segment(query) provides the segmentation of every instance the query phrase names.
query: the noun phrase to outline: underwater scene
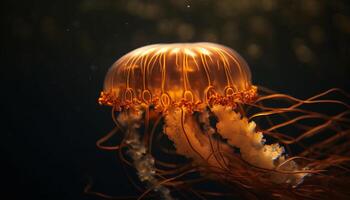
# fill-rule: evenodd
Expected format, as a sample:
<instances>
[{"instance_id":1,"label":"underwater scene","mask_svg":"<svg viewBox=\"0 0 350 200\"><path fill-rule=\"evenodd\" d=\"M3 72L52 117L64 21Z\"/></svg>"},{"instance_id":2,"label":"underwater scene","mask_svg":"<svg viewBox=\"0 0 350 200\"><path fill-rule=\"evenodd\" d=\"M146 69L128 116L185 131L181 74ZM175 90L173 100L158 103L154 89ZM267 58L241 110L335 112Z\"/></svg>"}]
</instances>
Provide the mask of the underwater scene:
<instances>
[{"instance_id":1,"label":"underwater scene","mask_svg":"<svg viewBox=\"0 0 350 200\"><path fill-rule=\"evenodd\" d=\"M4 199L145 200L252 200L264 199L279 200L350 199L350 2L343 0L285 0L123 0L27 1L13 0L4 3L2 50L3 66L2 79L4 108L1 147L2 155Z\"/></svg>"}]
</instances>

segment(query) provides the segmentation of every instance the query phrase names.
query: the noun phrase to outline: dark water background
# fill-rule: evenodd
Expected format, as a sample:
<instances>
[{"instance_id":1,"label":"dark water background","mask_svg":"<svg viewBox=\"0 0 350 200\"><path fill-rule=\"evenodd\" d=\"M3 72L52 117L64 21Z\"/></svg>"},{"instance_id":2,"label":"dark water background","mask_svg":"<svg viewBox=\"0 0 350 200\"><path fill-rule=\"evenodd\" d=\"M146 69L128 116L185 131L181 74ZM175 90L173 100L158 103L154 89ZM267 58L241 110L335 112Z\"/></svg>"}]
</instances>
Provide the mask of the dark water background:
<instances>
[{"instance_id":1,"label":"dark water background","mask_svg":"<svg viewBox=\"0 0 350 200\"><path fill-rule=\"evenodd\" d=\"M350 64L350 1L325 1L307 0L285 1L270 0L252 1L219 0L215 1L203 0L192 1L178 0L161 1L113 0L53 0L25 1L13 0L2 4L2 22L1 79L3 107L2 116L3 128L0 141L1 159L1 189L5 191L1 196L10 195L7 199L99 199L95 197L82 194L90 176L94 183L93 189L110 194L135 194L117 161L115 153L101 151L96 148L95 141L112 128L109 108L99 106L96 101L103 84L104 75L111 64L122 55L135 48L152 43L209 41L224 44L236 50L246 59L251 68L254 83L299 97L307 97L333 87L339 87L345 89L349 86Z\"/></svg>"}]
</instances>

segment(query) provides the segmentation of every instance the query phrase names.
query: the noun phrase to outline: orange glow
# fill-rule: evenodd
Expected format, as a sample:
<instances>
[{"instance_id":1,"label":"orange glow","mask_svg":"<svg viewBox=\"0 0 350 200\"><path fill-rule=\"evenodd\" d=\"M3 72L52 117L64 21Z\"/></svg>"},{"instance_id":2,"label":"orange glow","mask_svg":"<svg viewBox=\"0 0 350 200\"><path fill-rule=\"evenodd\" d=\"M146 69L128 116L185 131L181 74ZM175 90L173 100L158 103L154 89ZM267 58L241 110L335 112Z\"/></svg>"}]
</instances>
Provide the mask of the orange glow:
<instances>
[{"instance_id":1,"label":"orange glow","mask_svg":"<svg viewBox=\"0 0 350 200\"><path fill-rule=\"evenodd\" d=\"M151 45L139 48L127 54L118 60L110 69L106 77L104 89L99 100L100 104L121 107L137 103L154 103L160 106L164 109L164 104L162 104L160 98L165 95L169 97L170 104L177 104L185 100L188 104L198 105L206 103L211 98L213 102L224 102L223 98L230 98L237 102L252 102L256 95L256 87L251 84L251 74L247 63L233 50L227 47L221 45L210 43L179 43L177 44L161 44ZM188 100L185 96L191 96Z\"/></svg>"},{"instance_id":2,"label":"orange glow","mask_svg":"<svg viewBox=\"0 0 350 200\"><path fill-rule=\"evenodd\" d=\"M350 124L350 105L345 102L349 100L350 95L340 89L334 88L313 96L305 100L272 91L262 86L257 87L252 84L250 69L242 57L232 49L221 45L210 43L182 43L177 44L159 44L142 47L130 52L115 62L106 75L104 88L98 100L100 104L112 107L112 118L116 127L109 133L97 141L97 146L104 150L117 151L121 162L136 170L141 185L146 187L139 193L138 200L153 194L152 199L162 199L171 200L180 195L184 194L201 199L214 197L234 199L238 197L244 199L350 199L350 193L347 188L350 184ZM118 132L122 139L119 144L110 146L106 144ZM211 191L204 191L198 188L209 183L216 185ZM323 113L319 111L318 106L333 108ZM94 194L104 197L107 196L96 192ZM184 161L178 161L180 156Z\"/></svg>"}]
</instances>

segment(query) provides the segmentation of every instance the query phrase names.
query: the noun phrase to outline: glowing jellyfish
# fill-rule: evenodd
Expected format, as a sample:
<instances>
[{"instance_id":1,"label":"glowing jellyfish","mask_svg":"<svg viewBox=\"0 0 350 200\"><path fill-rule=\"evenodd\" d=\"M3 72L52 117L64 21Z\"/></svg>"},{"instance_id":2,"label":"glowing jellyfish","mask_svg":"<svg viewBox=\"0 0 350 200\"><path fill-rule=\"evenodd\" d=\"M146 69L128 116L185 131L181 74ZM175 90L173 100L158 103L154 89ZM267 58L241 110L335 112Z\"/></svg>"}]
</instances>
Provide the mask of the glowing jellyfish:
<instances>
[{"instance_id":1,"label":"glowing jellyfish","mask_svg":"<svg viewBox=\"0 0 350 200\"><path fill-rule=\"evenodd\" d=\"M348 95L338 89L330 90L305 100L301 100L284 94L278 94L252 84L250 69L242 57L232 49L221 45L210 43L185 43L181 44L161 44L151 45L136 49L119 59L110 69L106 77L104 88L99 99L99 104L112 106L112 116L117 128L96 143L101 149L118 150L121 158L125 163L135 168L138 176L146 190L139 195L140 199L150 195L158 195L164 199L187 198L202 198L239 196L246 199L266 198L271 199L307 199L336 197L341 198L349 197L345 187L348 183L349 151L349 105L339 100L325 100L326 95ZM337 113L320 113L313 110L312 106L321 104L334 106ZM123 135L120 145L108 147L105 143L117 132ZM203 185L217 185L204 190Z\"/></svg>"}]
</instances>

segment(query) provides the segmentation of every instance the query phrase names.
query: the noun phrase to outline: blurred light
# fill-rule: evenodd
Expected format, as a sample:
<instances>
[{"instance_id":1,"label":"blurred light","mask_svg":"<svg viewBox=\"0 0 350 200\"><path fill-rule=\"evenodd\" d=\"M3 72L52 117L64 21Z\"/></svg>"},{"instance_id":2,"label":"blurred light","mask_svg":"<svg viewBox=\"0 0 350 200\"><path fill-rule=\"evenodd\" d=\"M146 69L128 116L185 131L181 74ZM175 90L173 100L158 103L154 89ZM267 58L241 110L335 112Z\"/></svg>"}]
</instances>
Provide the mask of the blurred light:
<instances>
[{"instance_id":1,"label":"blurred light","mask_svg":"<svg viewBox=\"0 0 350 200\"><path fill-rule=\"evenodd\" d=\"M312 26L309 30L309 36L312 42L316 44L320 44L324 42L325 38L325 34L321 27L316 25Z\"/></svg>"},{"instance_id":2,"label":"blurred light","mask_svg":"<svg viewBox=\"0 0 350 200\"><path fill-rule=\"evenodd\" d=\"M183 23L179 25L177 31L178 37L179 35L180 40L185 41L187 41L193 38L194 34L194 29L191 25Z\"/></svg>"},{"instance_id":3,"label":"blurred light","mask_svg":"<svg viewBox=\"0 0 350 200\"><path fill-rule=\"evenodd\" d=\"M262 8L266 11L271 11L277 8L277 1L275 0L262 0Z\"/></svg>"},{"instance_id":4,"label":"blurred light","mask_svg":"<svg viewBox=\"0 0 350 200\"><path fill-rule=\"evenodd\" d=\"M162 19L158 22L157 26L157 30L158 28L159 33L167 35L172 34L174 32L174 28L178 26L176 22L174 20Z\"/></svg>"},{"instance_id":5,"label":"blurred light","mask_svg":"<svg viewBox=\"0 0 350 200\"><path fill-rule=\"evenodd\" d=\"M313 61L314 55L310 48L304 44L305 43L298 39L296 39L293 43L294 51L296 56L299 61L305 63L309 63Z\"/></svg>"},{"instance_id":6,"label":"blurred light","mask_svg":"<svg viewBox=\"0 0 350 200\"><path fill-rule=\"evenodd\" d=\"M218 38L217 37L218 34L217 34L210 30L206 30L208 31L204 31L203 35L202 33L203 41L212 42L217 42Z\"/></svg>"},{"instance_id":7,"label":"blurred light","mask_svg":"<svg viewBox=\"0 0 350 200\"><path fill-rule=\"evenodd\" d=\"M229 43L233 43L239 40L240 38L240 32L241 32L238 27L237 23L231 21L226 23L225 23L222 29L222 38L224 41L225 42Z\"/></svg>"},{"instance_id":8,"label":"blurred light","mask_svg":"<svg viewBox=\"0 0 350 200\"><path fill-rule=\"evenodd\" d=\"M301 10L303 10L305 14L312 16L317 16L321 14L322 8L320 2L316 0L302 0L301 3Z\"/></svg>"},{"instance_id":9,"label":"blurred light","mask_svg":"<svg viewBox=\"0 0 350 200\"><path fill-rule=\"evenodd\" d=\"M272 32L271 31L272 29L270 23L264 18L260 16L255 16L250 19L250 30L256 34L259 35L267 36L271 36Z\"/></svg>"},{"instance_id":10,"label":"blurred light","mask_svg":"<svg viewBox=\"0 0 350 200\"><path fill-rule=\"evenodd\" d=\"M248 55L252 57L254 59L259 59L257 58L261 57L262 53L261 47L258 45L254 43L250 44L247 47L247 51Z\"/></svg>"},{"instance_id":11,"label":"blurred light","mask_svg":"<svg viewBox=\"0 0 350 200\"><path fill-rule=\"evenodd\" d=\"M341 31L345 33L350 33L350 17L348 16L347 16L340 14L335 14L333 18L333 22L337 28Z\"/></svg>"}]
</instances>

